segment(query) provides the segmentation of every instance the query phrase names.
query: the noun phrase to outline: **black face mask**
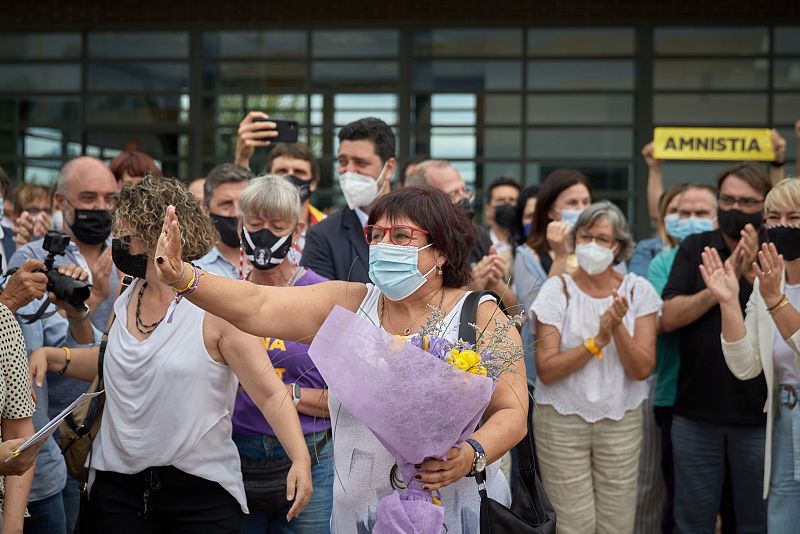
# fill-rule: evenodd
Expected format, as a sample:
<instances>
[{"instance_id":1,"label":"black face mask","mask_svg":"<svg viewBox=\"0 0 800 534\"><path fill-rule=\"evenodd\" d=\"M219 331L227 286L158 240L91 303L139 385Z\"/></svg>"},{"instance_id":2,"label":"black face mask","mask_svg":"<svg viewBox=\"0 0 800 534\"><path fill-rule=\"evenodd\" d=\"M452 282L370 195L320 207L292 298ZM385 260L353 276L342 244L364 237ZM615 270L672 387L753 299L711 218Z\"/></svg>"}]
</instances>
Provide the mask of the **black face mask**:
<instances>
[{"instance_id":1,"label":"black face mask","mask_svg":"<svg viewBox=\"0 0 800 534\"><path fill-rule=\"evenodd\" d=\"M76 239L81 242L90 245L94 245L102 243L108 238L111 232L111 213L107 210L90 210L74 209L74 222L69 225Z\"/></svg>"},{"instance_id":2,"label":"black face mask","mask_svg":"<svg viewBox=\"0 0 800 534\"><path fill-rule=\"evenodd\" d=\"M468 198L465 198L454 204L455 208L462 210L467 216L471 221L474 215L474 207L472 202Z\"/></svg>"},{"instance_id":3,"label":"black face mask","mask_svg":"<svg viewBox=\"0 0 800 534\"><path fill-rule=\"evenodd\" d=\"M494 207L494 220L496 224L506 229L511 230L516 226L517 214L516 206L509 204L505 204Z\"/></svg>"},{"instance_id":4,"label":"black face mask","mask_svg":"<svg viewBox=\"0 0 800 534\"><path fill-rule=\"evenodd\" d=\"M214 223L220 235L221 241L225 244L231 247L238 247L240 243L238 229L239 217L222 216L210 212L209 216Z\"/></svg>"},{"instance_id":5,"label":"black face mask","mask_svg":"<svg viewBox=\"0 0 800 534\"><path fill-rule=\"evenodd\" d=\"M305 180L296 176L292 175L287 175L286 177L291 183L297 187L301 203L305 202L309 199L311 195L310 184L311 180Z\"/></svg>"},{"instance_id":6,"label":"black face mask","mask_svg":"<svg viewBox=\"0 0 800 534\"><path fill-rule=\"evenodd\" d=\"M292 234L281 237L277 237L267 229L263 229L256 232L250 233L244 228L241 243L246 256L255 269L268 270L276 267L283 262L291 247L292 241Z\"/></svg>"},{"instance_id":7,"label":"black face mask","mask_svg":"<svg viewBox=\"0 0 800 534\"><path fill-rule=\"evenodd\" d=\"M129 240L113 238L112 241L112 259L117 269L123 273L131 276L135 278L145 279L148 261L148 256L145 254L134 255L129 253Z\"/></svg>"},{"instance_id":8,"label":"black face mask","mask_svg":"<svg viewBox=\"0 0 800 534\"><path fill-rule=\"evenodd\" d=\"M800 227L790 226L775 226L766 229L767 241L774 243L779 254L782 254L785 261L793 261L800 258Z\"/></svg>"},{"instance_id":9,"label":"black face mask","mask_svg":"<svg viewBox=\"0 0 800 534\"><path fill-rule=\"evenodd\" d=\"M761 211L751 214L746 214L736 209L718 210L718 221L720 230L730 238L737 239L741 238L741 232L747 224L751 224L757 230L761 227L763 215Z\"/></svg>"}]
</instances>

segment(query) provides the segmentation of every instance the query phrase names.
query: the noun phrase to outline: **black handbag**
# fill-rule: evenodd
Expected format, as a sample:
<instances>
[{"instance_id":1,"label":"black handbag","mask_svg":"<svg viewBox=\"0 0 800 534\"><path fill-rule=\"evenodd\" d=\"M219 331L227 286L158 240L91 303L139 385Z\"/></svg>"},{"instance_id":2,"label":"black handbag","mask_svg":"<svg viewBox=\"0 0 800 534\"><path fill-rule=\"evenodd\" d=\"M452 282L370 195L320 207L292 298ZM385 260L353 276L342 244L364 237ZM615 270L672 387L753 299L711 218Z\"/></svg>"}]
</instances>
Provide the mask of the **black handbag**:
<instances>
[{"instance_id":1,"label":"black handbag","mask_svg":"<svg viewBox=\"0 0 800 534\"><path fill-rule=\"evenodd\" d=\"M474 475L478 483L481 500L480 511L480 534L554 534L556 530L556 513L544 490L536 469L533 436L532 420L534 407L533 400L529 399L528 435L516 448L519 470L519 480L513 494L510 508L488 497L485 486L485 471Z\"/></svg>"},{"instance_id":2,"label":"black handbag","mask_svg":"<svg viewBox=\"0 0 800 534\"><path fill-rule=\"evenodd\" d=\"M287 488L286 478L293 462L287 457L276 459L251 459L240 455L241 469L248 508L252 511L271 513L280 512L288 503L286 496Z\"/></svg>"}]
</instances>

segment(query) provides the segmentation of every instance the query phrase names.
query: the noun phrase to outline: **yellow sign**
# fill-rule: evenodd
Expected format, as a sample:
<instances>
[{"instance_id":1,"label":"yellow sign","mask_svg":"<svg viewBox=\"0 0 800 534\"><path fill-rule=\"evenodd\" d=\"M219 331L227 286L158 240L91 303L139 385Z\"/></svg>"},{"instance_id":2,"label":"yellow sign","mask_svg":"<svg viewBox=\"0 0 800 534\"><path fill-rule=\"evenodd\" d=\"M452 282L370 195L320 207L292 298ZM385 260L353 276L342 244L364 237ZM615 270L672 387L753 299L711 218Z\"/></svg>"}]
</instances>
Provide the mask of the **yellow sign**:
<instances>
[{"instance_id":1,"label":"yellow sign","mask_svg":"<svg viewBox=\"0 0 800 534\"><path fill-rule=\"evenodd\" d=\"M668 160L720 160L733 161L750 160L773 161L775 158L769 129L711 128L654 128L654 158Z\"/></svg>"}]
</instances>

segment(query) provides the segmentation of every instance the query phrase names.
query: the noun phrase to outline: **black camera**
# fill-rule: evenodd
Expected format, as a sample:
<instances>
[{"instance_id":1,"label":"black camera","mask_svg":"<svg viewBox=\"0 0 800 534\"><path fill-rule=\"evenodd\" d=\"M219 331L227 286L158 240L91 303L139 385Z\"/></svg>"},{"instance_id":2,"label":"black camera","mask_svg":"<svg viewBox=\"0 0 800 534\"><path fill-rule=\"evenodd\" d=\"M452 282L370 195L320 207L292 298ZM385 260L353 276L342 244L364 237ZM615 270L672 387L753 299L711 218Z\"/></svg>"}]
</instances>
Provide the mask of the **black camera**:
<instances>
[{"instance_id":1,"label":"black camera","mask_svg":"<svg viewBox=\"0 0 800 534\"><path fill-rule=\"evenodd\" d=\"M89 297L91 285L68 276L59 274L53 265L56 256L63 255L70 241L70 237L60 231L50 230L45 236L43 242L43 248L49 253L44 262L46 268L44 272L48 278L47 289L60 299L68 304L77 311L83 311L87 309L85 302Z\"/></svg>"}]
</instances>

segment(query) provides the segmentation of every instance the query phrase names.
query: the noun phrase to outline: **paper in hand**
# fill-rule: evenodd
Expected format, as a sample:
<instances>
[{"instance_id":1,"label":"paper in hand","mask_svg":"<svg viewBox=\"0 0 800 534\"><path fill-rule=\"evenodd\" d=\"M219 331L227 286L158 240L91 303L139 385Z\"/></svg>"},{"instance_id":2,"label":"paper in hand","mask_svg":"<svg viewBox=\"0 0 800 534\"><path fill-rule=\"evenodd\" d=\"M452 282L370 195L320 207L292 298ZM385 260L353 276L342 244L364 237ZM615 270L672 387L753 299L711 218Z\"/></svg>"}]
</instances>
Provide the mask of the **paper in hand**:
<instances>
[{"instance_id":1,"label":"paper in hand","mask_svg":"<svg viewBox=\"0 0 800 534\"><path fill-rule=\"evenodd\" d=\"M93 398L103 393L104 389L100 391L92 393L85 393L80 396L69 405L57 416L46 424L37 432L27 440L3 462L9 461L31 446L50 437L56 430L61 422L72 412Z\"/></svg>"}]
</instances>

